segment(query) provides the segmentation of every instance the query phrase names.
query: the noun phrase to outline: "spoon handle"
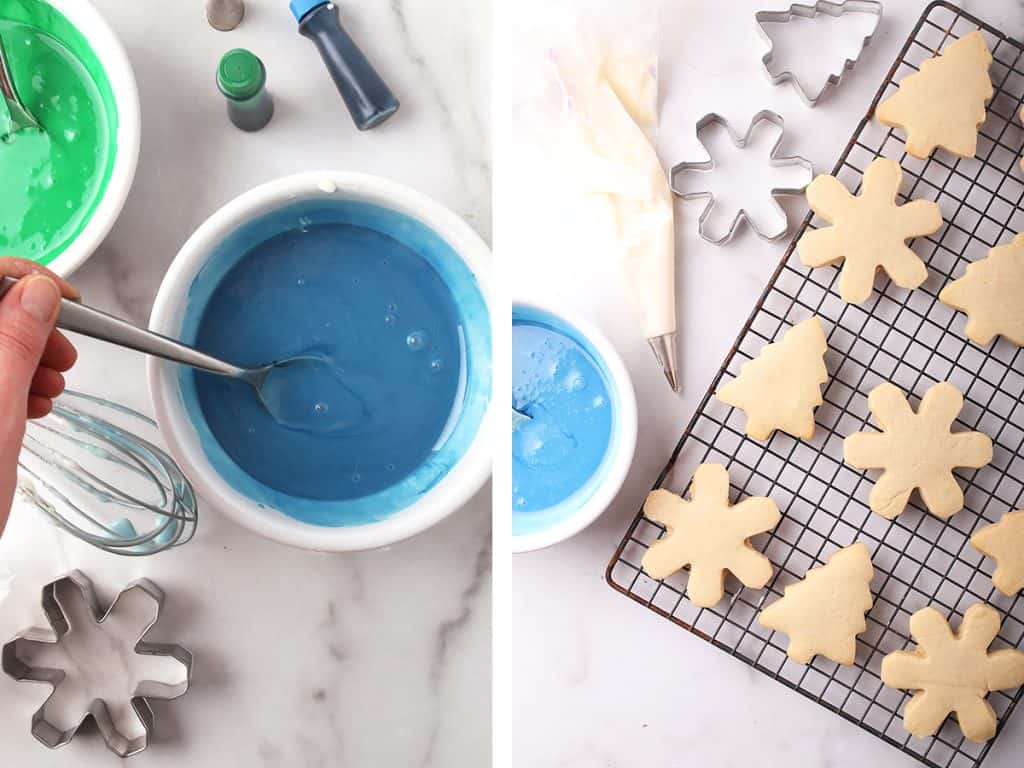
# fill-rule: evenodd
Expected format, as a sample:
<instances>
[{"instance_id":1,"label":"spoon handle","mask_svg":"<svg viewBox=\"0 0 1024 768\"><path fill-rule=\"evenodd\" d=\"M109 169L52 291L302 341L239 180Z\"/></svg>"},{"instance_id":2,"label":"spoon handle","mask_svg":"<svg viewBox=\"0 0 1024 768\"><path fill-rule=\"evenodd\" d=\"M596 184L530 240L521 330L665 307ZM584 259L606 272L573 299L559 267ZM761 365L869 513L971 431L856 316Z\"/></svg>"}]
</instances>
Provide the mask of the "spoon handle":
<instances>
[{"instance_id":1,"label":"spoon handle","mask_svg":"<svg viewBox=\"0 0 1024 768\"><path fill-rule=\"evenodd\" d=\"M17 95L14 89L13 80L9 68L5 49L2 38L0 38L0 94L9 101L13 101L17 100Z\"/></svg>"},{"instance_id":2,"label":"spoon handle","mask_svg":"<svg viewBox=\"0 0 1024 768\"><path fill-rule=\"evenodd\" d=\"M56 325L60 328L174 362L222 375L237 377L244 376L245 370L199 351L191 347L156 333L138 327L124 320L69 299L62 299ZM12 277L3 277L0 281L0 298L18 282Z\"/></svg>"},{"instance_id":3,"label":"spoon handle","mask_svg":"<svg viewBox=\"0 0 1024 768\"><path fill-rule=\"evenodd\" d=\"M15 88L2 38L0 38L0 92L5 102L10 115L12 132L27 128L39 128L38 123L21 101Z\"/></svg>"}]
</instances>

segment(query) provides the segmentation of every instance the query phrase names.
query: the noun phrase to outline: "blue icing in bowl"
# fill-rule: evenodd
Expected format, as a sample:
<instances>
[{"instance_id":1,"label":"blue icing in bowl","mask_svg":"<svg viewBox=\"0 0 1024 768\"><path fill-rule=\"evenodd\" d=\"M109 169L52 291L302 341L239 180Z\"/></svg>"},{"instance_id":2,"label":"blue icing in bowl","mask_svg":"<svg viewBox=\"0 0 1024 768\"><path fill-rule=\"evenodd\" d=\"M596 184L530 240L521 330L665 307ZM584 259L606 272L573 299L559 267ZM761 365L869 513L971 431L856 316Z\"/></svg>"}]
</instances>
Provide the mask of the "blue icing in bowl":
<instances>
[{"instance_id":1,"label":"blue icing in bowl","mask_svg":"<svg viewBox=\"0 0 1024 768\"><path fill-rule=\"evenodd\" d=\"M518 536L545 531L575 514L591 497L604 480L620 439L617 422L620 401L606 363L580 331L561 319L533 307L518 305L513 307L512 342L512 407L530 419L517 421L512 437L512 489L513 535Z\"/></svg>"},{"instance_id":2,"label":"blue icing in bowl","mask_svg":"<svg viewBox=\"0 0 1024 768\"><path fill-rule=\"evenodd\" d=\"M338 427L321 433L274 420L250 384L184 368L179 375L182 398L208 460L221 477L243 495L303 522L326 526L355 526L379 521L408 506L439 482L467 451L483 420L491 389L490 327L486 304L473 273L448 243L423 223L387 208L363 202L318 199L299 202L271 212L240 227L216 247L190 287L182 328L182 340L245 367L310 355L328 363L336 381L343 382L347 395L337 402L315 382L305 386L288 385L293 397L306 398L290 404L290 411L329 410Z\"/></svg>"}]
</instances>

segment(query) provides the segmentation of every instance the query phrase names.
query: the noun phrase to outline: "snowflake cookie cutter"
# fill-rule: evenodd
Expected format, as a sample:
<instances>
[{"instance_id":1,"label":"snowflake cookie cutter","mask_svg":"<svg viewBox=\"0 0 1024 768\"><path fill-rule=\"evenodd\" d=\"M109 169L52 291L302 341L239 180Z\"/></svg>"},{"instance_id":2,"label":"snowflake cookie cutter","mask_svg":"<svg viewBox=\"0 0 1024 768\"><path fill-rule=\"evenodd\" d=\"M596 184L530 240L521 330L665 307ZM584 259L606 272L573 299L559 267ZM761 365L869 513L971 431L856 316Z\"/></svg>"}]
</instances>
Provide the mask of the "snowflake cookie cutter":
<instances>
[{"instance_id":1,"label":"snowflake cookie cutter","mask_svg":"<svg viewBox=\"0 0 1024 768\"><path fill-rule=\"evenodd\" d=\"M145 636L157 622L164 598L164 592L151 581L143 578L131 583L120 592L106 612L102 612L92 582L80 571L76 570L44 586L42 592L42 606L52 631L41 628L33 628L20 634L3 646L0 667L9 676L19 682L40 682L50 684L54 689L31 718L31 734L50 749L68 745L86 718L93 717L108 748L122 758L132 756L147 748L155 717L148 699L170 700L185 694L191 682L193 658L191 652L180 645L145 641ZM20 653L27 645L50 650L58 647L73 625L59 595L69 587L81 598L94 623L100 625L115 613L121 601L129 595L140 594L152 602L151 612L131 649L137 655L171 657L182 666L181 682L169 683L152 680L140 680L134 690L124 696L142 727L141 734L133 737L122 733L116 727L107 701L102 698L93 698L77 723L68 728L62 728L50 720L47 711L66 676L65 669L35 666L23 661Z\"/></svg>"},{"instance_id":2,"label":"snowflake cookie cutter","mask_svg":"<svg viewBox=\"0 0 1024 768\"><path fill-rule=\"evenodd\" d=\"M769 46L768 50L762 57L762 63L771 83L775 86L789 81L808 107L814 108L829 88L839 86L845 73L854 68L864 51L871 43L880 25L883 11L882 3L876 0L842 0L838 2L820 0L812 5L794 4L787 10L774 11L764 10L755 13L756 26L762 38ZM811 93L790 69L774 74L770 68L775 56L774 42L765 28L766 24L789 23L796 18L811 19L823 14L838 17L850 13L866 13L877 17L870 31L863 39L854 59L847 58L838 72L829 73L825 81L816 93Z\"/></svg>"},{"instance_id":3,"label":"snowflake cookie cutter","mask_svg":"<svg viewBox=\"0 0 1024 768\"><path fill-rule=\"evenodd\" d=\"M698 231L703 239L714 245L723 245L730 241L745 221L759 238L769 241L778 241L788 234L790 227L788 216L776 198L783 196L793 196L802 194L813 178L813 166L809 160L800 156L779 156L778 151L784 137L784 120L780 115L770 110L763 110L754 115L745 134L741 137L735 133L727 120L717 113L708 113L696 123L696 137L711 159L704 161L681 162L673 167L670 174L672 191L684 200L707 199L707 204L698 218ZM778 130L778 136L769 153L768 164L773 167L784 167L795 166L806 170L806 181L798 187L774 187L769 191L782 224L777 231L764 232L744 208L738 210L724 235L717 238L707 233L706 223L715 204L714 193L707 191L684 191L677 182L678 177L686 173L711 171L717 166L700 135L708 128L714 125L721 126L737 149L744 149L763 122L775 126Z\"/></svg>"}]
</instances>

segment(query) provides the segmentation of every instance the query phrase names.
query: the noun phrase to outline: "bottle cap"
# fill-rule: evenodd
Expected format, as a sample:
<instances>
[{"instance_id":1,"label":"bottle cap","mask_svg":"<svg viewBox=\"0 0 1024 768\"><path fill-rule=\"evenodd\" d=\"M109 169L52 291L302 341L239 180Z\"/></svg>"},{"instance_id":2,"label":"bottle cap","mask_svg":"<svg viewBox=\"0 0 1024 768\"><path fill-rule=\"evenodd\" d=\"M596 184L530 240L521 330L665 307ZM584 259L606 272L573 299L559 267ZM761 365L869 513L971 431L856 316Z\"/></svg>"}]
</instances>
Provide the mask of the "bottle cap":
<instances>
[{"instance_id":1,"label":"bottle cap","mask_svg":"<svg viewBox=\"0 0 1024 768\"><path fill-rule=\"evenodd\" d=\"M298 22L311 11L320 6L328 4L331 0L291 0L290 5L291 12Z\"/></svg>"},{"instance_id":2,"label":"bottle cap","mask_svg":"<svg viewBox=\"0 0 1024 768\"><path fill-rule=\"evenodd\" d=\"M219 64L217 76L218 85L223 94L231 99L244 100L256 96L264 86L266 79L266 72L263 64L257 56L245 49L234 49L224 54Z\"/></svg>"}]
</instances>

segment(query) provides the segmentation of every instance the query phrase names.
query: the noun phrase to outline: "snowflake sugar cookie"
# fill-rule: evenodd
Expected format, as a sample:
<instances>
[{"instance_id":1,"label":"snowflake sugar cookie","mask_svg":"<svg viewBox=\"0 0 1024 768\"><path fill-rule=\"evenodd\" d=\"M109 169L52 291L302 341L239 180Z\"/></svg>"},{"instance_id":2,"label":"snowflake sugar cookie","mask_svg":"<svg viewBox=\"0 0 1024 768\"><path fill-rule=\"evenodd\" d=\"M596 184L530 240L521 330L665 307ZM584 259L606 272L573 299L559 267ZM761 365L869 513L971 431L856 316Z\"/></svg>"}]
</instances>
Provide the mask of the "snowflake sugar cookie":
<instances>
[{"instance_id":1,"label":"snowflake sugar cookie","mask_svg":"<svg viewBox=\"0 0 1024 768\"><path fill-rule=\"evenodd\" d=\"M1024 510L1007 513L999 523L988 526L977 531L970 539L972 545L981 552L995 560L998 565L993 575L993 582L996 588L1006 595L1012 596L1024 589Z\"/></svg>"},{"instance_id":2,"label":"snowflake sugar cookie","mask_svg":"<svg viewBox=\"0 0 1024 768\"><path fill-rule=\"evenodd\" d=\"M875 114L883 124L901 128L907 133L906 150L914 156L925 160L937 146L968 159L976 154L978 130L985 120L986 106L993 97L993 88L988 71L993 59L980 31L975 31L948 45L940 55L923 62L919 71L907 76L900 82L898 91L879 105Z\"/></svg>"},{"instance_id":3,"label":"snowflake sugar cookie","mask_svg":"<svg viewBox=\"0 0 1024 768\"><path fill-rule=\"evenodd\" d=\"M998 334L1019 346L1024 346L1024 234L1018 234L1011 243L992 248L986 258L967 266L965 276L947 285L940 294L940 300L953 308L968 313L968 320L965 331L968 338L979 344L988 344Z\"/></svg>"},{"instance_id":4,"label":"snowflake sugar cookie","mask_svg":"<svg viewBox=\"0 0 1024 768\"><path fill-rule=\"evenodd\" d=\"M873 569L867 546L860 541L833 554L826 565L811 569L802 581L785 587L784 597L764 609L758 616L762 626L787 634L790 639L787 651L790 658L802 664L808 663L814 655L820 654L839 664L853 665L856 655L856 636L866 631L865 614L872 608L873 600L869 585L873 577Z\"/></svg>"},{"instance_id":5,"label":"snowflake sugar cookie","mask_svg":"<svg viewBox=\"0 0 1024 768\"><path fill-rule=\"evenodd\" d=\"M918 489L929 512L945 520L964 508L964 494L952 472L955 467L979 468L989 463L993 456L993 444L989 437L979 432L951 433L951 426L963 407L963 396L955 386L945 383L936 384L925 394L916 414L900 389L889 382L875 388L869 395L870 410L883 431L879 433L863 432L848 436L844 442L845 462L858 469L884 469L883 473L871 491L870 509L888 519L894 519L903 512L914 489Z\"/></svg>"},{"instance_id":6,"label":"snowflake sugar cookie","mask_svg":"<svg viewBox=\"0 0 1024 768\"><path fill-rule=\"evenodd\" d=\"M755 440L766 440L776 428L798 438L811 439L815 430L814 411L823 401L820 386L829 379L823 358L828 346L820 320L811 317L790 329L779 341L767 345L756 359L743 363L739 376L718 389L715 396L723 402L743 410L747 417L746 433Z\"/></svg>"},{"instance_id":7,"label":"snowflake sugar cookie","mask_svg":"<svg viewBox=\"0 0 1024 768\"><path fill-rule=\"evenodd\" d=\"M930 607L918 611L910 617L910 631L918 644L915 651L898 651L888 654L882 661L881 678L887 686L916 692L904 709L904 727L915 737L924 738L935 734L950 713L955 713L965 738L978 743L991 739L996 733L997 718L986 697L989 692L1016 688L1024 684L1024 653L1015 649L987 650L1000 631L1000 614L991 606L976 604L967 609L958 632L954 634L942 614Z\"/></svg>"},{"instance_id":8,"label":"snowflake sugar cookie","mask_svg":"<svg viewBox=\"0 0 1024 768\"><path fill-rule=\"evenodd\" d=\"M803 264L814 269L844 261L839 283L841 297L846 302L858 304L870 297L877 269L882 268L897 285L910 289L920 286L928 277L926 265L905 243L909 239L935 232L942 224L941 210L934 201L914 200L902 205L895 203L903 172L898 163L885 157L872 162L864 172L862 193L854 197L834 176L822 175L815 178L805 192L811 209L833 226L807 231L800 239L796 247Z\"/></svg>"},{"instance_id":9,"label":"snowflake sugar cookie","mask_svg":"<svg viewBox=\"0 0 1024 768\"><path fill-rule=\"evenodd\" d=\"M729 505L729 479L727 471L722 465L710 463L699 466L694 474L690 489L690 501L663 489L652 491L645 502L644 513L648 518L665 526L668 532L662 539L651 544L642 561L644 571L654 579L663 579L687 566L690 570L686 594L692 602L703 607L714 607L724 595L725 570L731 571L746 587L761 588L767 584L773 572L770 560L750 546L749 537L773 529L782 517L774 501L766 497L750 497L734 506Z\"/></svg>"}]
</instances>

